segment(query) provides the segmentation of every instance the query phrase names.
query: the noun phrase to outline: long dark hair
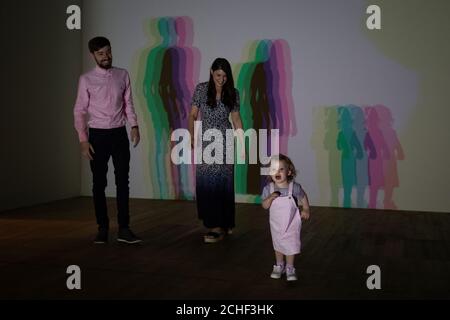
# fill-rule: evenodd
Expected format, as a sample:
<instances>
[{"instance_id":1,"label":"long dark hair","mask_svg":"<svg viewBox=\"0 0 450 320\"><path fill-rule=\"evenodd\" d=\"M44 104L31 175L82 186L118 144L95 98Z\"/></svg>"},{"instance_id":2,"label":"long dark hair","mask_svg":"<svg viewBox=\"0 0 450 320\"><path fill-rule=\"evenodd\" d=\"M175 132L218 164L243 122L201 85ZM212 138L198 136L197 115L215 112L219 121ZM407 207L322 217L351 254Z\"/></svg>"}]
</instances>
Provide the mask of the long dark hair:
<instances>
[{"instance_id":1,"label":"long dark hair","mask_svg":"<svg viewBox=\"0 0 450 320\"><path fill-rule=\"evenodd\" d=\"M222 70L226 75L227 79L223 87L222 92L222 100L224 104L230 112L233 109L236 103L236 94L234 86L234 82L231 69L230 63L226 59L222 58L216 58L213 63L211 67L211 71ZM207 104L212 107L216 106L216 94L217 94L212 74L210 72L207 95Z\"/></svg>"}]
</instances>

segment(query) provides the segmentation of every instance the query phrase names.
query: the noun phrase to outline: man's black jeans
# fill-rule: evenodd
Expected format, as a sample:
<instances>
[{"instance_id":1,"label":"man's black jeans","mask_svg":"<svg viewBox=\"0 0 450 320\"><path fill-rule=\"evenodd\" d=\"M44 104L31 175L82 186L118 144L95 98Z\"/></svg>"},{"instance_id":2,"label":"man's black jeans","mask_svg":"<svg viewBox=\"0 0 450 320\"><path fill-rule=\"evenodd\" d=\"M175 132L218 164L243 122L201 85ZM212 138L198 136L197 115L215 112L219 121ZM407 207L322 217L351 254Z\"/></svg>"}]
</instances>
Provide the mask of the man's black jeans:
<instances>
[{"instance_id":1,"label":"man's black jeans","mask_svg":"<svg viewBox=\"0 0 450 320\"><path fill-rule=\"evenodd\" d=\"M125 126L112 129L103 129L89 128L89 141L95 151L90 153L93 159L90 163L91 170L93 175L93 194L96 217L99 228L109 228L109 221L106 202L105 191L107 184L108 159L112 157L114 169L117 197L118 222L119 228L128 228L129 224L129 169L130 155L128 135Z\"/></svg>"}]
</instances>

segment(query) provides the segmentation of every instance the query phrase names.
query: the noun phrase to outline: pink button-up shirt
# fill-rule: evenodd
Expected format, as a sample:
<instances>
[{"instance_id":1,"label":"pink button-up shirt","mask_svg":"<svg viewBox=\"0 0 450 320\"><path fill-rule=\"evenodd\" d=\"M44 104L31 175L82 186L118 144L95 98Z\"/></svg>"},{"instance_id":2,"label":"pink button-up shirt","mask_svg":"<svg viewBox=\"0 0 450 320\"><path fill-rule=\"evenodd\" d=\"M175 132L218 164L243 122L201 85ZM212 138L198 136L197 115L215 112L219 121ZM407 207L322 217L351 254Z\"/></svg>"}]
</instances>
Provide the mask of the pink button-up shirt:
<instances>
[{"instance_id":1,"label":"pink button-up shirt","mask_svg":"<svg viewBox=\"0 0 450 320\"><path fill-rule=\"evenodd\" d=\"M79 141L88 141L88 127L93 128L109 129L123 126L128 122L132 126L137 126L137 117L134 109L130 81L128 72L124 69L113 67L109 69L103 69L97 66L94 69L80 76L78 87L78 92L76 102L74 108L74 124L78 133ZM86 116L88 117L86 124Z\"/></svg>"}]
</instances>

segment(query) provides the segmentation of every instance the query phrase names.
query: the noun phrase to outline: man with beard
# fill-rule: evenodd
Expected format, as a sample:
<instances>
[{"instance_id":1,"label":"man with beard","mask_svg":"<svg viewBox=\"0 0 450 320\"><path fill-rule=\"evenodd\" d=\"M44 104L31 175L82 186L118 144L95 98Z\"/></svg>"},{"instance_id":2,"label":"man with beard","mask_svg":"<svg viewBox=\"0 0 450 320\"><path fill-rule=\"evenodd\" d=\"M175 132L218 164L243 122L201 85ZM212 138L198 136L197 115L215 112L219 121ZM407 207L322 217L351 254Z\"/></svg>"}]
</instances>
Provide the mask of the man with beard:
<instances>
[{"instance_id":1,"label":"man with beard","mask_svg":"<svg viewBox=\"0 0 450 320\"><path fill-rule=\"evenodd\" d=\"M79 79L77 99L74 108L75 127L78 133L82 155L90 160L90 165L93 177L93 195L98 231L94 243L106 243L108 239L109 221L106 202L105 191L107 183L108 160L112 157L114 168L117 195L116 198L118 214L117 216L119 228L117 241L134 244L142 241L129 229L129 168L130 156L129 141L125 125L127 121L131 127L130 136L135 148L139 142L140 137L136 114L134 109L129 76L126 70L112 66L112 55L110 41L103 37L95 37L89 41L88 45L91 55L97 64L95 68L84 74Z\"/></svg>"}]
</instances>

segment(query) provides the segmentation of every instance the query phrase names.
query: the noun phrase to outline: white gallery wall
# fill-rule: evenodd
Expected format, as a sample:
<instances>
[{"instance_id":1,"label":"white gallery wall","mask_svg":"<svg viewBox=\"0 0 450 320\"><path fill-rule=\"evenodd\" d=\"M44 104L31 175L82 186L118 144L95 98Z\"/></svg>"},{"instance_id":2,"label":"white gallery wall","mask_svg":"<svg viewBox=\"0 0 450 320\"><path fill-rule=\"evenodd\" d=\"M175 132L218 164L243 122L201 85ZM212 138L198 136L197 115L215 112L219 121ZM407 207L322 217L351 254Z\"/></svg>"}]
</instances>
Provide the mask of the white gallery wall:
<instances>
[{"instance_id":1,"label":"white gallery wall","mask_svg":"<svg viewBox=\"0 0 450 320\"><path fill-rule=\"evenodd\" d=\"M393 120L390 129L397 134L403 150L403 158L395 162L398 182L394 189L393 199L398 209L422 211L450 211L450 198L448 192L450 178L448 141L450 129L446 122L450 115L448 83L450 79L449 42L444 40L450 28L450 22L443 15L450 7L447 1L390 1L334 0L230 0L226 1L210 0L90 0L82 2L82 24L83 72L94 66L87 48L88 39L101 34L111 39L114 65L127 69L130 73L142 138L140 145L131 152L130 195L136 198L160 198L153 186L149 169L150 139L154 129L148 120L148 110L142 101L142 54L158 44L160 39L148 31L149 20L165 17L189 17L193 23L193 45L200 53L199 81L208 81L210 64L217 57L227 57L237 74L242 64L248 62L246 51L253 41L283 39L288 45L291 58L292 85L291 92L294 105L297 133L289 138L288 153L299 171L297 179L308 193L311 203L317 206L342 205L343 190L339 187L337 203L333 201L332 179L337 173L333 171L333 158L323 144L328 130L324 110L338 106L354 105L359 107L381 105L388 107ZM366 8L371 4L378 4L382 10L382 30L368 30L366 26ZM91 195L91 175L88 162L83 159L81 173L81 195ZM107 193L110 197L115 195L113 168L110 162ZM377 207L383 208L383 191L379 192ZM352 207L358 207L355 190L352 194ZM72 82L71 94L67 95L73 98L77 82ZM245 197L238 197L239 201L247 201ZM369 197L367 188L364 199Z\"/></svg>"}]
</instances>

